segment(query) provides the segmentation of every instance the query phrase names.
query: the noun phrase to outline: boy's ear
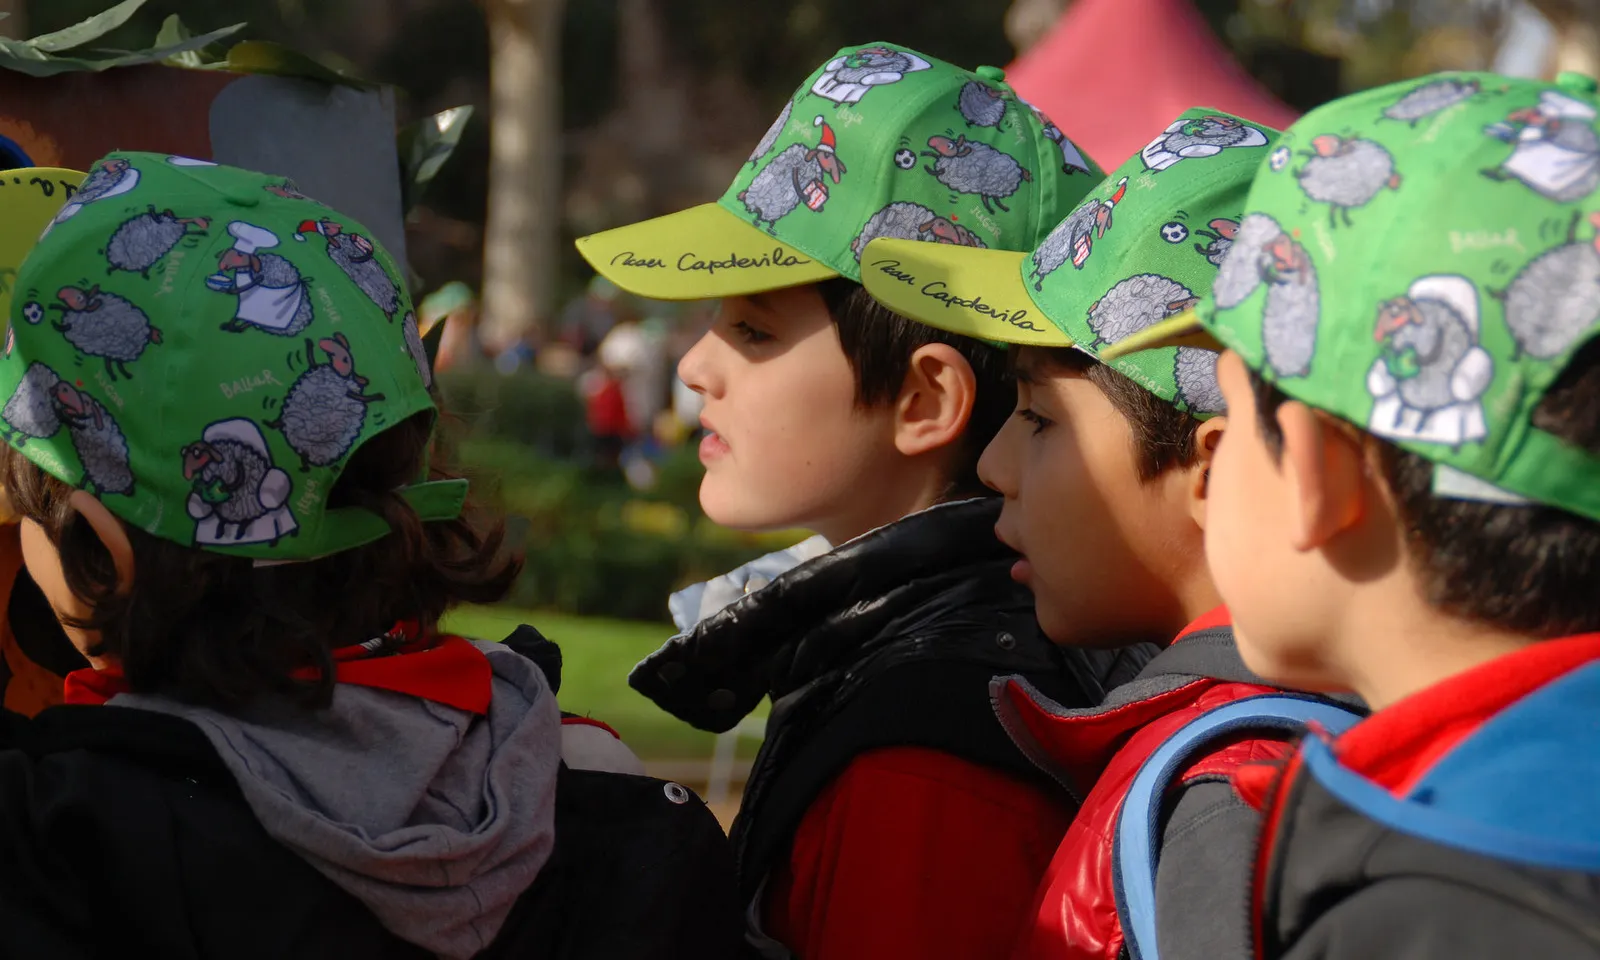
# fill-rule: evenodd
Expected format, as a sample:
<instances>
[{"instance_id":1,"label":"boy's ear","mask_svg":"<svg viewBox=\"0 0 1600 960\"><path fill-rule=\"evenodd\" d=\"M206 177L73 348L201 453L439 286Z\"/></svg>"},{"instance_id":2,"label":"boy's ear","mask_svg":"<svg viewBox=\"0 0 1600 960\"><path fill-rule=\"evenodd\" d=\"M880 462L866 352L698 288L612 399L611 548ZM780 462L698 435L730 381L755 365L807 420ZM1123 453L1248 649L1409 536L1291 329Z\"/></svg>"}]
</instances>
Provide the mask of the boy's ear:
<instances>
[{"instance_id":1,"label":"boy's ear","mask_svg":"<svg viewBox=\"0 0 1600 960\"><path fill-rule=\"evenodd\" d=\"M1200 529L1205 530L1206 507L1209 489L1209 475L1216 451L1227 425L1227 417L1219 415L1201 422L1196 431L1194 439L1194 460L1189 469L1188 483L1189 505L1191 517Z\"/></svg>"},{"instance_id":2,"label":"boy's ear","mask_svg":"<svg viewBox=\"0 0 1600 960\"><path fill-rule=\"evenodd\" d=\"M896 405L895 441L897 449L905 456L916 456L952 445L961 437L969 422L976 399L976 377L969 363L954 347L940 342L919 347L913 354Z\"/></svg>"},{"instance_id":3,"label":"boy's ear","mask_svg":"<svg viewBox=\"0 0 1600 960\"><path fill-rule=\"evenodd\" d=\"M1282 404L1276 414L1283 434L1282 465L1290 503L1292 546L1302 552L1321 548L1339 534L1357 525L1366 514L1365 492L1366 454L1357 438L1301 402L1291 401Z\"/></svg>"},{"instance_id":4,"label":"boy's ear","mask_svg":"<svg viewBox=\"0 0 1600 960\"><path fill-rule=\"evenodd\" d=\"M69 497L69 505L88 522L111 556L117 575L119 595L126 594L133 584L135 569L133 550L124 526L101 502L88 492L76 489Z\"/></svg>"}]
</instances>

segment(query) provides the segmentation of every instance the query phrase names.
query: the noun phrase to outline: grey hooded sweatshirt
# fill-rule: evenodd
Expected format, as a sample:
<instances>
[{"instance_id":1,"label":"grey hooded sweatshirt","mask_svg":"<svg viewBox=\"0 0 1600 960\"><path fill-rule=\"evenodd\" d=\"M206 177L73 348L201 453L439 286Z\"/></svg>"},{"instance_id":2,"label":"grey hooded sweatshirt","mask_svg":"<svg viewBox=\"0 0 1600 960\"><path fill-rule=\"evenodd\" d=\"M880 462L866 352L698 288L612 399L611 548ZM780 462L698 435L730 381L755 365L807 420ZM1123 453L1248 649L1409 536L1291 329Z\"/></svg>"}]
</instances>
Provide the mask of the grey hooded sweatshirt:
<instances>
[{"instance_id":1,"label":"grey hooded sweatshirt","mask_svg":"<svg viewBox=\"0 0 1600 960\"><path fill-rule=\"evenodd\" d=\"M265 831L366 905L392 933L447 960L466 960L489 945L551 854L554 837L554 799L562 743L559 709L542 672L533 662L494 643L477 643L491 664L493 689L486 717L400 693L339 683L330 708L313 712L281 702L260 703L233 715L149 695L121 694L110 703L180 716L196 724L212 742Z\"/></svg>"}]
</instances>

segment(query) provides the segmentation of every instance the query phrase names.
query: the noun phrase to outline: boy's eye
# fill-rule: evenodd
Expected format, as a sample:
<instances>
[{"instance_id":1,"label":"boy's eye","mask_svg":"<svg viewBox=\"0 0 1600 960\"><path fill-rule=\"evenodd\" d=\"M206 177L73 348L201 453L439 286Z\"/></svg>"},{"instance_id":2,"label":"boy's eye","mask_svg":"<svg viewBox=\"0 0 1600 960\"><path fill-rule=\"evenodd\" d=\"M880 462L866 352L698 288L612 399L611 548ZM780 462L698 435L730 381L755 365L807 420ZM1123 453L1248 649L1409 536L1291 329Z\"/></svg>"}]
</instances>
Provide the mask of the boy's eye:
<instances>
[{"instance_id":1,"label":"boy's eye","mask_svg":"<svg viewBox=\"0 0 1600 960\"><path fill-rule=\"evenodd\" d=\"M737 321L731 326L747 344L759 344L772 340L773 336L752 326L744 321Z\"/></svg>"},{"instance_id":2,"label":"boy's eye","mask_svg":"<svg viewBox=\"0 0 1600 960\"><path fill-rule=\"evenodd\" d=\"M1033 425L1033 433L1036 435L1052 424L1052 421L1029 408L1020 408L1014 413L1017 417Z\"/></svg>"}]
</instances>

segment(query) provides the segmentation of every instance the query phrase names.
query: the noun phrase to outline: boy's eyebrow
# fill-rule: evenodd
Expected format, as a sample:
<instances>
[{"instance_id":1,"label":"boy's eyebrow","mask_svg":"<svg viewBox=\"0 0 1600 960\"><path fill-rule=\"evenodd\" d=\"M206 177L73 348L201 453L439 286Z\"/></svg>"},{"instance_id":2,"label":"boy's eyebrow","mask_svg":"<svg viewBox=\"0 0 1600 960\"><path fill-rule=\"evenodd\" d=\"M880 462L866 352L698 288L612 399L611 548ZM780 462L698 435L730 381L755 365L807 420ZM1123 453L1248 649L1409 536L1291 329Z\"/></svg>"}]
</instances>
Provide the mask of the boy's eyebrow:
<instances>
[{"instance_id":1,"label":"boy's eyebrow","mask_svg":"<svg viewBox=\"0 0 1600 960\"><path fill-rule=\"evenodd\" d=\"M1020 351L1013 356L1012 371L1017 382L1029 385L1034 385L1039 381L1035 369L1037 362L1033 354Z\"/></svg>"}]
</instances>

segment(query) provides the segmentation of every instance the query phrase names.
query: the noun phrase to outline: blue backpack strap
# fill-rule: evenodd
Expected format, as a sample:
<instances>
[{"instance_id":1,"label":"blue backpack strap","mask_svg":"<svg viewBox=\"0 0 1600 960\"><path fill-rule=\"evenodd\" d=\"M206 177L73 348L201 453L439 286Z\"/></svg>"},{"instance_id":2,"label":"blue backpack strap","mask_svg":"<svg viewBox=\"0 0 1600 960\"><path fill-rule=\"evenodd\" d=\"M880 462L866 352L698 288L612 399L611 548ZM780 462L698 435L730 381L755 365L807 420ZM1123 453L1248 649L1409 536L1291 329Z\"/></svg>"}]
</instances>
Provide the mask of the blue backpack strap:
<instances>
[{"instance_id":1,"label":"blue backpack strap","mask_svg":"<svg viewBox=\"0 0 1600 960\"><path fill-rule=\"evenodd\" d=\"M1161 844L1163 803L1167 790L1187 767L1222 741L1248 731L1277 732L1290 738L1302 733L1311 720L1337 735L1360 719L1359 713L1327 701L1291 695L1267 694L1231 702L1200 715L1168 738L1142 765L1125 796L1117 818L1114 843L1114 892L1128 953L1133 960L1157 960L1155 900L1156 876Z\"/></svg>"}]
</instances>

